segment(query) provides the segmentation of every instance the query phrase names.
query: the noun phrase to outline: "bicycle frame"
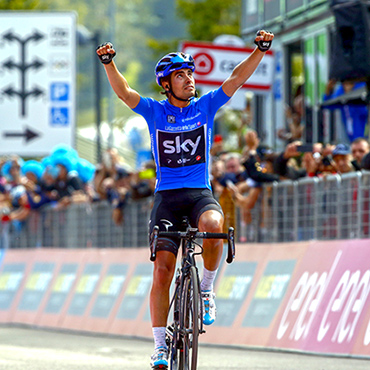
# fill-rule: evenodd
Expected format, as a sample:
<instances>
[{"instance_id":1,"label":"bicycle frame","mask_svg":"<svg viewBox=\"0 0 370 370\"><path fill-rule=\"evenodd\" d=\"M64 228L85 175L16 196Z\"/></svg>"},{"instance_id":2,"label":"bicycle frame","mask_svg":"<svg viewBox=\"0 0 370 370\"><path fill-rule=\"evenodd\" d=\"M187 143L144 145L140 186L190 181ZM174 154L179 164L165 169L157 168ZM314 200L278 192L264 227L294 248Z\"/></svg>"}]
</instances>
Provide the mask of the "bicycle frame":
<instances>
[{"instance_id":1,"label":"bicycle frame","mask_svg":"<svg viewBox=\"0 0 370 370\"><path fill-rule=\"evenodd\" d=\"M173 309L173 323L168 326L166 330L167 337L166 339L168 347L170 350L170 370L195 370L197 365L198 341L199 334L205 333L202 316L203 308L203 302L200 296L200 283L198 271L196 264L195 256L203 253L203 247L195 241L197 238L206 239L228 239L228 253L226 261L230 264L235 257L234 232L234 228L229 228L229 234L200 232L195 228L191 228L187 221L185 232L177 231L159 231L158 226L155 226L150 238L151 254L150 259L155 262L156 256L156 247L159 236L175 237L181 239L181 246L182 254L181 265L177 270L175 280L175 289L170 303L169 312ZM196 246L200 247L200 252L195 251ZM191 359L188 358L191 352Z\"/></svg>"}]
</instances>

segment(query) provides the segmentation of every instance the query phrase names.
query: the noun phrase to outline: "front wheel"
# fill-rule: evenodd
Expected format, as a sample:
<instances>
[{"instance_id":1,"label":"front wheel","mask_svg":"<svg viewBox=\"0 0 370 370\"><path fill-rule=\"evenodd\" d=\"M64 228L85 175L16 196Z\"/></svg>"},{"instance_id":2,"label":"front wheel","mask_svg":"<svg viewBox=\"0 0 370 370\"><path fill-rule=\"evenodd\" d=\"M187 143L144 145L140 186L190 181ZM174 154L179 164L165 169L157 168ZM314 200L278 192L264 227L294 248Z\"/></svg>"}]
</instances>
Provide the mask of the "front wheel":
<instances>
[{"instance_id":1,"label":"front wheel","mask_svg":"<svg viewBox=\"0 0 370 370\"><path fill-rule=\"evenodd\" d=\"M180 351L179 360L179 370L196 370L197 366L198 348L198 342L200 322L199 310L200 304L199 288L198 279L198 275L195 267L191 266L188 274L185 278L180 303L180 329L181 343L182 347Z\"/></svg>"}]
</instances>

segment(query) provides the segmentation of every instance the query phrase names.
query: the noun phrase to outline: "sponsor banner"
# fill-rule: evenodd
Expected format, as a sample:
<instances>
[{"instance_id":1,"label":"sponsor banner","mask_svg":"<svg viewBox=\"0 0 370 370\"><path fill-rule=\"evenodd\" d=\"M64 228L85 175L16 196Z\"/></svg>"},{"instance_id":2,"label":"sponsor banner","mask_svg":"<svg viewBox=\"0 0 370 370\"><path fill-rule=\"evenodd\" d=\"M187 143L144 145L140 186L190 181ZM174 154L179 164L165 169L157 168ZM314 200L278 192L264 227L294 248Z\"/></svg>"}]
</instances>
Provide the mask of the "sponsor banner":
<instances>
[{"instance_id":1,"label":"sponsor banner","mask_svg":"<svg viewBox=\"0 0 370 370\"><path fill-rule=\"evenodd\" d=\"M44 312L50 314L56 314L60 313L71 290L75 281L78 268L78 263L67 263L63 264L55 281L48 299Z\"/></svg>"},{"instance_id":2,"label":"sponsor banner","mask_svg":"<svg viewBox=\"0 0 370 370\"><path fill-rule=\"evenodd\" d=\"M238 244L236 261L230 265L222 262L215 287L217 305L219 314L215 324L205 328L206 333L200 337L202 343L236 345L294 350L303 352L370 357L370 276L368 240L347 240L343 241L320 241L278 244ZM7 250L0 271L0 322L14 322L48 327L152 338L151 326L148 314L148 301L152 279L153 264L149 262L148 249L119 249L64 250L37 249L33 250Z\"/></svg>"},{"instance_id":3,"label":"sponsor banner","mask_svg":"<svg viewBox=\"0 0 370 370\"><path fill-rule=\"evenodd\" d=\"M45 294L48 289L54 273L55 263L35 262L32 270L28 277L24 288L22 297L18 305L18 311L28 311L37 312L38 309Z\"/></svg>"},{"instance_id":4,"label":"sponsor banner","mask_svg":"<svg viewBox=\"0 0 370 370\"><path fill-rule=\"evenodd\" d=\"M19 290L23 279L24 278L26 265L25 263L4 263L0 273L0 311L5 311L10 310L15 297Z\"/></svg>"},{"instance_id":5,"label":"sponsor banner","mask_svg":"<svg viewBox=\"0 0 370 370\"><path fill-rule=\"evenodd\" d=\"M73 316L83 316L86 312L87 307L91 300L93 294L99 282L101 270L103 265L99 263L89 263L85 265L83 273L80 277L75 290L74 295L68 310L67 314Z\"/></svg>"},{"instance_id":6,"label":"sponsor banner","mask_svg":"<svg viewBox=\"0 0 370 370\"><path fill-rule=\"evenodd\" d=\"M217 326L231 326L239 313L241 307L249 291L254 274L256 269L257 263L251 262L235 262L228 266L220 280L216 290L217 302L217 319L214 324Z\"/></svg>"},{"instance_id":7,"label":"sponsor banner","mask_svg":"<svg viewBox=\"0 0 370 370\"><path fill-rule=\"evenodd\" d=\"M184 42L182 45L182 51L191 54L194 59L196 68L194 72L195 83L200 86L204 85L219 86L230 76L234 68L251 54L254 49L250 48L218 45L201 42ZM250 77L247 82L242 88L261 90L269 90L272 86L274 74L274 56L272 51L268 51L255 71Z\"/></svg>"},{"instance_id":8,"label":"sponsor banner","mask_svg":"<svg viewBox=\"0 0 370 370\"><path fill-rule=\"evenodd\" d=\"M147 263L145 264L139 264L136 269L128 284L124 297L120 306L116 317L119 319L130 320L136 319L140 312L143 305L147 300L148 294L151 287L152 281L152 264Z\"/></svg>"},{"instance_id":9,"label":"sponsor banner","mask_svg":"<svg viewBox=\"0 0 370 370\"><path fill-rule=\"evenodd\" d=\"M270 325L278 309L288 287L295 264L296 260L287 260L285 261L270 261L267 266L259 282L251 303L248 309L247 314L243 323L243 326L248 327L261 327L268 328Z\"/></svg>"},{"instance_id":10,"label":"sponsor banner","mask_svg":"<svg viewBox=\"0 0 370 370\"><path fill-rule=\"evenodd\" d=\"M290 288L283 303L280 317L272 334L270 344L282 348L291 348L315 352L330 353L352 353L354 344L363 327L367 327L367 321L370 304L369 296L370 288L370 269L369 264L370 252L367 240L325 242L324 247L322 242L313 243L307 252L291 283ZM370 345L366 345L366 332L362 331L363 348L368 349L360 354L369 354Z\"/></svg>"},{"instance_id":11,"label":"sponsor banner","mask_svg":"<svg viewBox=\"0 0 370 370\"><path fill-rule=\"evenodd\" d=\"M99 288L99 292L91 312L90 313L91 317L107 318L110 314L113 307L121 291L126 278L128 269L128 265L124 264L112 264L109 268L101 283Z\"/></svg>"}]
</instances>

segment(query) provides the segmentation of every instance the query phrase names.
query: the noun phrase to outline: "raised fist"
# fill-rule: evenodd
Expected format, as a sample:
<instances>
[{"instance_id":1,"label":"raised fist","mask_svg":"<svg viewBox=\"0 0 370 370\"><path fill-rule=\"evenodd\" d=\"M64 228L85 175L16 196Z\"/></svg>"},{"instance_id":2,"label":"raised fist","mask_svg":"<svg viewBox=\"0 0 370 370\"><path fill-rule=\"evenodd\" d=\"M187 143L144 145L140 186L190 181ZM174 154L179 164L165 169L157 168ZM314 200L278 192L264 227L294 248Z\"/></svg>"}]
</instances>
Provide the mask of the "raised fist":
<instances>
[{"instance_id":1,"label":"raised fist","mask_svg":"<svg viewBox=\"0 0 370 370\"><path fill-rule=\"evenodd\" d=\"M273 38L274 38L274 34L267 31L261 30L259 31L258 31L255 39L254 42L257 46L260 51L265 52L269 50L271 46Z\"/></svg>"},{"instance_id":2,"label":"raised fist","mask_svg":"<svg viewBox=\"0 0 370 370\"><path fill-rule=\"evenodd\" d=\"M96 52L100 60L103 64L110 64L116 54L112 43L108 42L107 42L100 45L96 48Z\"/></svg>"}]
</instances>

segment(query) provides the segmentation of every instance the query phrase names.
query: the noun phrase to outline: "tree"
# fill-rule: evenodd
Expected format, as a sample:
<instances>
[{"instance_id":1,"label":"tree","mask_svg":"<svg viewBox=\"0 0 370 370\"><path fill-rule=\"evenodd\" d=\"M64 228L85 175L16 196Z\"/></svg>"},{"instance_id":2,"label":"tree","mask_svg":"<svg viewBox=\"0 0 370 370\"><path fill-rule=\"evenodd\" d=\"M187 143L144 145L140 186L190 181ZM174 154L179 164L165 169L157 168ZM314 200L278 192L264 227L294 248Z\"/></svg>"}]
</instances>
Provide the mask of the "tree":
<instances>
[{"instance_id":1,"label":"tree","mask_svg":"<svg viewBox=\"0 0 370 370\"><path fill-rule=\"evenodd\" d=\"M193 40L202 41L211 41L217 36L224 34L240 35L240 22L242 6L242 2L238 0L176 0L178 15L188 21L188 32Z\"/></svg>"},{"instance_id":2,"label":"tree","mask_svg":"<svg viewBox=\"0 0 370 370\"><path fill-rule=\"evenodd\" d=\"M0 10L34 10L38 9L40 10L48 8L44 0L0 0Z\"/></svg>"}]
</instances>

